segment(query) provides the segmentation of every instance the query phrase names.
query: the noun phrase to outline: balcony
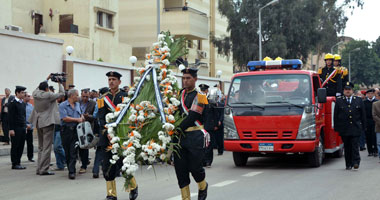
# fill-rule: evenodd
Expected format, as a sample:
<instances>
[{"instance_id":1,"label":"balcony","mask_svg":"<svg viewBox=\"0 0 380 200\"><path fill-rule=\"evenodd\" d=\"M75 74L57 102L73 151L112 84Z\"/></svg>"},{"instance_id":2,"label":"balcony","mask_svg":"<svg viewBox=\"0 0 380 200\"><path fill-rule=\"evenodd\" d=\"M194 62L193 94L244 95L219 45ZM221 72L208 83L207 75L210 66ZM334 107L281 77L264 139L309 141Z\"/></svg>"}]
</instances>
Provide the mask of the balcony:
<instances>
[{"instance_id":1,"label":"balcony","mask_svg":"<svg viewBox=\"0 0 380 200\"><path fill-rule=\"evenodd\" d=\"M208 19L207 14L197 10L189 7L185 10L181 7L172 7L168 8L164 8L164 11L162 15L161 26L161 30L169 30L173 35L184 36L189 40L207 40L209 34Z\"/></svg>"}]
</instances>

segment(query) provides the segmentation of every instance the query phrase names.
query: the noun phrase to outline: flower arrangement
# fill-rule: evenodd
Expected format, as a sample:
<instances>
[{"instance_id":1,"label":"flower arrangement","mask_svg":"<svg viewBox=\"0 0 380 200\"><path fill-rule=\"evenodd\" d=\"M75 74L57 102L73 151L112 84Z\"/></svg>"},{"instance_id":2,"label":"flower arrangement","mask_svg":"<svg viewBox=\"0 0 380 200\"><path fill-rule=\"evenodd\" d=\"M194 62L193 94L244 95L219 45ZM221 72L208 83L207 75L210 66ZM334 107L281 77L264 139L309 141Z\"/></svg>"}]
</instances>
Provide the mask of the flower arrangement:
<instances>
[{"instance_id":1,"label":"flower arrangement","mask_svg":"<svg viewBox=\"0 0 380 200\"><path fill-rule=\"evenodd\" d=\"M118 160L122 159L122 173L125 180L125 188L128 188L130 181L139 167L139 163L146 163L150 165L156 162L166 162L168 158L168 152L172 151L176 152L174 148L178 145L171 142L173 137L178 137L174 132L176 126L183 120L179 113L179 89L174 72L170 69L170 65L180 56L187 54L187 50L185 46L185 37L174 39L169 32L158 34L158 42L154 43L151 52L146 55L145 67L141 67L136 70L139 76L134 78L134 85L129 89L128 96L124 98L122 103L117 105L115 112L106 115L107 129L110 139L110 146L107 148L113 153L113 157L108 161L112 164L116 164Z\"/></svg>"}]
</instances>

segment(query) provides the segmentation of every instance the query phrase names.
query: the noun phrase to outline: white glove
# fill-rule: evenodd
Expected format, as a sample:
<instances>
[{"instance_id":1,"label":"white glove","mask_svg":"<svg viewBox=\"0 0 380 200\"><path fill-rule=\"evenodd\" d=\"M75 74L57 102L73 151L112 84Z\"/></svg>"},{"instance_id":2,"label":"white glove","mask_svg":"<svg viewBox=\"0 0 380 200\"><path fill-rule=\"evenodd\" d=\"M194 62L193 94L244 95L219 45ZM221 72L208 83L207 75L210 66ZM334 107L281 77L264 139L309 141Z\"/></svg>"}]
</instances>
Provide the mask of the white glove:
<instances>
[{"instance_id":1,"label":"white glove","mask_svg":"<svg viewBox=\"0 0 380 200\"><path fill-rule=\"evenodd\" d=\"M336 93L337 98L338 97L341 96L341 93Z\"/></svg>"}]
</instances>

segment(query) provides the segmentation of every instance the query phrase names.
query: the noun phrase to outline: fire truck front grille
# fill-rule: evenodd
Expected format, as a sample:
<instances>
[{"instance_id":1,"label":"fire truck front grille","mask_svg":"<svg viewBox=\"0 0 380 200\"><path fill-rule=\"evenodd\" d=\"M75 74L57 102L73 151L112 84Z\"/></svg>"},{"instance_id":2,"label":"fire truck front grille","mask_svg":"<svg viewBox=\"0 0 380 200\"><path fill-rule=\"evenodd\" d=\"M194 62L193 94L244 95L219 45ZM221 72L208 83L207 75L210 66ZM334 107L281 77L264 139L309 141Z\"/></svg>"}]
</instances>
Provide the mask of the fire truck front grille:
<instances>
[{"instance_id":1,"label":"fire truck front grille","mask_svg":"<svg viewBox=\"0 0 380 200\"><path fill-rule=\"evenodd\" d=\"M263 138L272 137L270 138L274 137L278 137L278 132L276 131L257 131L256 133L256 137L259 138Z\"/></svg>"},{"instance_id":2,"label":"fire truck front grille","mask_svg":"<svg viewBox=\"0 0 380 200\"><path fill-rule=\"evenodd\" d=\"M252 136L252 132L250 131L243 131L243 136L247 138L251 138Z\"/></svg>"},{"instance_id":3,"label":"fire truck front grille","mask_svg":"<svg viewBox=\"0 0 380 200\"><path fill-rule=\"evenodd\" d=\"M282 136L282 137L287 138L293 137L292 136L292 131L283 131Z\"/></svg>"}]
</instances>

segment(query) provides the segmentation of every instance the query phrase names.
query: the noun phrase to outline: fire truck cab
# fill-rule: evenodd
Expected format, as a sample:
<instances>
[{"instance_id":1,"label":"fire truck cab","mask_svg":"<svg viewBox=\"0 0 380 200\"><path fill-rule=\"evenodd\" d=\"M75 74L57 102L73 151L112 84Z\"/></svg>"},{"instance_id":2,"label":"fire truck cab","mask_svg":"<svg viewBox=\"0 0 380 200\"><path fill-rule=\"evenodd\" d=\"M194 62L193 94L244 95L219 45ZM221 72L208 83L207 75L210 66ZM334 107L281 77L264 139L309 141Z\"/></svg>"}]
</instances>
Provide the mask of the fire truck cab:
<instances>
[{"instance_id":1,"label":"fire truck cab","mask_svg":"<svg viewBox=\"0 0 380 200\"><path fill-rule=\"evenodd\" d=\"M226 151L233 151L233 159L236 166L242 166L246 165L248 158L254 156L266 156L274 154L302 154L307 156L310 166L319 167L322 163L326 153L330 153L337 157L341 157L343 153L343 146L341 138L333 128L333 111L335 103L335 97L326 97L326 89L321 87L321 82L317 73L313 71L301 70L302 60L276 60L274 61L252 61L248 63L249 72L235 74L232 79L228 94L224 116L224 144Z\"/></svg>"}]
</instances>

